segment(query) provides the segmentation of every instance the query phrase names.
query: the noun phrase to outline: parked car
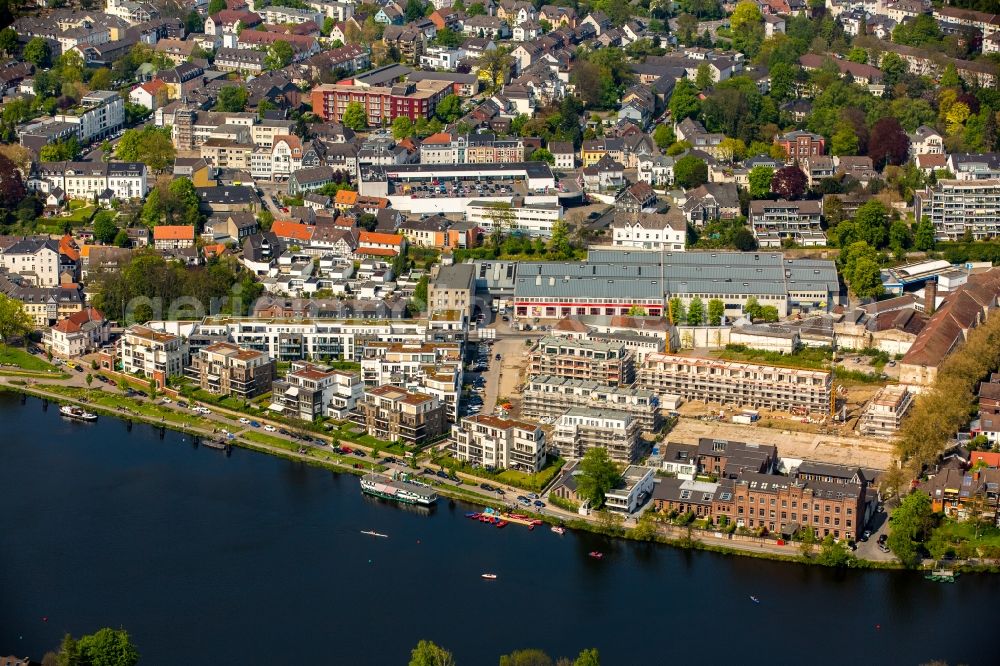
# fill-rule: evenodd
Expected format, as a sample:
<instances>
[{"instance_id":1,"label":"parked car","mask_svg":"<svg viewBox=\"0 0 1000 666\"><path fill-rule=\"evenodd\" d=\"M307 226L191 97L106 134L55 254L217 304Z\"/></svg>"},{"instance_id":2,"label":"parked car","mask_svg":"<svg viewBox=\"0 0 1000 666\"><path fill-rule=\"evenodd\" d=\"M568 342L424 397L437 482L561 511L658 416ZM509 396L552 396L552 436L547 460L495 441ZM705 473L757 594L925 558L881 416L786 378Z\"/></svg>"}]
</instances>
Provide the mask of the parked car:
<instances>
[{"instance_id":1,"label":"parked car","mask_svg":"<svg viewBox=\"0 0 1000 666\"><path fill-rule=\"evenodd\" d=\"M240 419L239 417L239 423L246 425L250 425L250 421L249 419L245 417L241 417Z\"/></svg>"},{"instance_id":2,"label":"parked car","mask_svg":"<svg viewBox=\"0 0 1000 666\"><path fill-rule=\"evenodd\" d=\"M256 428L260 428L261 426L261 424L259 422L255 421L250 421L250 423L251 427Z\"/></svg>"},{"instance_id":3,"label":"parked car","mask_svg":"<svg viewBox=\"0 0 1000 666\"><path fill-rule=\"evenodd\" d=\"M264 430L268 432L276 432L277 430L274 426L270 425L264 425Z\"/></svg>"},{"instance_id":4,"label":"parked car","mask_svg":"<svg viewBox=\"0 0 1000 666\"><path fill-rule=\"evenodd\" d=\"M340 448L340 452L344 454L349 454L353 453L353 449L352 449L348 446L341 446Z\"/></svg>"},{"instance_id":5,"label":"parked car","mask_svg":"<svg viewBox=\"0 0 1000 666\"><path fill-rule=\"evenodd\" d=\"M535 500L533 504L534 504L534 506L539 508L543 508L546 506L545 503L540 500Z\"/></svg>"},{"instance_id":6,"label":"parked car","mask_svg":"<svg viewBox=\"0 0 1000 666\"><path fill-rule=\"evenodd\" d=\"M480 484L480 488L488 492L492 492L496 489L495 488L489 484L484 482Z\"/></svg>"},{"instance_id":7,"label":"parked car","mask_svg":"<svg viewBox=\"0 0 1000 666\"><path fill-rule=\"evenodd\" d=\"M448 474L442 470L437 472L436 471L436 476L443 479L447 479L448 478Z\"/></svg>"},{"instance_id":8,"label":"parked car","mask_svg":"<svg viewBox=\"0 0 1000 666\"><path fill-rule=\"evenodd\" d=\"M494 358L495 358L496 361L501 361L501 354L497 353Z\"/></svg>"},{"instance_id":9,"label":"parked car","mask_svg":"<svg viewBox=\"0 0 1000 666\"><path fill-rule=\"evenodd\" d=\"M360 450L354 450L353 452L355 456L362 457L367 457L365 453L366 452L364 452Z\"/></svg>"}]
</instances>

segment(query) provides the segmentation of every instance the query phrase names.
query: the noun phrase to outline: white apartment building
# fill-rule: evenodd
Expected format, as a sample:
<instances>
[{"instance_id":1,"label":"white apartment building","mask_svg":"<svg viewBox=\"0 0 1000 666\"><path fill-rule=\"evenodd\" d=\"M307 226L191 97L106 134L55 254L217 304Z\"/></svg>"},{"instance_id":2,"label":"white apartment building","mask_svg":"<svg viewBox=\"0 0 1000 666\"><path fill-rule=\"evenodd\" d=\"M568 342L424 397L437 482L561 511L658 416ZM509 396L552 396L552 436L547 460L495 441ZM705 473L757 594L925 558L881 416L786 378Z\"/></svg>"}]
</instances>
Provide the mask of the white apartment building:
<instances>
[{"instance_id":1,"label":"white apartment building","mask_svg":"<svg viewBox=\"0 0 1000 666\"><path fill-rule=\"evenodd\" d=\"M662 214L617 214L611 225L613 245L617 247L630 247L663 251L684 252L686 245L687 233L686 224L683 218L670 219L668 215Z\"/></svg>"},{"instance_id":2,"label":"white apartment building","mask_svg":"<svg viewBox=\"0 0 1000 666\"><path fill-rule=\"evenodd\" d=\"M187 364L188 350L186 343L180 336L156 331L143 325L134 325L126 329L119 343L119 351L123 372L154 380L159 387L166 386L168 378L182 375Z\"/></svg>"},{"instance_id":3,"label":"white apartment building","mask_svg":"<svg viewBox=\"0 0 1000 666\"><path fill-rule=\"evenodd\" d=\"M447 420L456 421L463 377L461 344L452 342L402 343L370 342L365 346L361 366L363 384L367 388L389 385L435 396L445 408Z\"/></svg>"},{"instance_id":4,"label":"white apartment building","mask_svg":"<svg viewBox=\"0 0 1000 666\"><path fill-rule=\"evenodd\" d=\"M981 180L939 180L936 186L930 187L916 194L915 199L916 220L926 215L934 225L936 239L944 241L958 241L968 232L974 240L983 240L1000 236L1000 179Z\"/></svg>"},{"instance_id":5,"label":"white apartment building","mask_svg":"<svg viewBox=\"0 0 1000 666\"><path fill-rule=\"evenodd\" d=\"M49 239L22 239L0 251L0 268L4 269L10 273L20 275L25 282L38 286L45 287L57 286L60 281L60 253L57 241Z\"/></svg>"},{"instance_id":6,"label":"white apartment building","mask_svg":"<svg viewBox=\"0 0 1000 666\"><path fill-rule=\"evenodd\" d=\"M37 172L27 183L29 189L46 193L50 193L57 189L61 189L67 199L75 198L91 201L96 197L102 197L109 191L113 198L121 200L141 199L148 193L147 166L140 162L96 162L43 162L38 165Z\"/></svg>"},{"instance_id":7,"label":"white apartment building","mask_svg":"<svg viewBox=\"0 0 1000 666\"><path fill-rule=\"evenodd\" d=\"M481 227L490 232L498 220L504 225L505 230L544 236L550 235L553 225L563 217L563 207L557 203L525 203L521 205L512 205L508 209L504 202L473 200L465 208L466 221Z\"/></svg>"},{"instance_id":8,"label":"white apartment building","mask_svg":"<svg viewBox=\"0 0 1000 666\"><path fill-rule=\"evenodd\" d=\"M467 55L464 50L435 46L431 46L426 48L425 52L420 57L420 64L422 68L433 70L438 70L455 71L460 61L464 59Z\"/></svg>"},{"instance_id":9,"label":"white apartment building","mask_svg":"<svg viewBox=\"0 0 1000 666\"><path fill-rule=\"evenodd\" d=\"M585 407L572 407L556 421L552 438L551 447L559 452L559 455L567 459L580 459L590 448L604 448L612 460L621 463L631 463L637 456L640 430L638 421L630 413L604 409L596 409Z\"/></svg>"},{"instance_id":10,"label":"white apartment building","mask_svg":"<svg viewBox=\"0 0 1000 666\"><path fill-rule=\"evenodd\" d=\"M353 3L335 1L331 0L308 0L306 3L310 8L326 17L332 18L335 22L341 23L352 17L354 12L354 7ZM322 20L317 25L322 25Z\"/></svg>"},{"instance_id":11,"label":"white apartment building","mask_svg":"<svg viewBox=\"0 0 1000 666\"><path fill-rule=\"evenodd\" d=\"M463 419L452 427L451 452L458 459L469 464L480 465L491 470L511 469L527 473L537 473L544 465L546 456L544 431L536 424L486 415L477 415Z\"/></svg>"},{"instance_id":12,"label":"white apartment building","mask_svg":"<svg viewBox=\"0 0 1000 666\"><path fill-rule=\"evenodd\" d=\"M258 12L263 18L265 23L270 25L291 24L302 24L312 20L318 26L323 25L323 15L318 9L302 9L280 6L267 6Z\"/></svg>"},{"instance_id":13,"label":"white apartment building","mask_svg":"<svg viewBox=\"0 0 1000 666\"><path fill-rule=\"evenodd\" d=\"M54 116L54 120L79 125L78 136L82 143L88 144L96 140L109 136L125 126L124 99L116 92L99 90L90 92L82 98L79 107Z\"/></svg>"},{"instance_id":14,"label":"white apartment building","mask_svg":"<svg viewBox=\"0 0 1000 666\"><path fill-rule=\"evenodd\" d=\"M264 352L276 360L287 362L311 358L341 358L361 361L363 348L373 341L421 343L429 339L429 329L427 320L348 319L260 317L253 318L209 317L193 326L189 337L193 339L229 340L240 347Z\"/></svg>"}]
</instances>

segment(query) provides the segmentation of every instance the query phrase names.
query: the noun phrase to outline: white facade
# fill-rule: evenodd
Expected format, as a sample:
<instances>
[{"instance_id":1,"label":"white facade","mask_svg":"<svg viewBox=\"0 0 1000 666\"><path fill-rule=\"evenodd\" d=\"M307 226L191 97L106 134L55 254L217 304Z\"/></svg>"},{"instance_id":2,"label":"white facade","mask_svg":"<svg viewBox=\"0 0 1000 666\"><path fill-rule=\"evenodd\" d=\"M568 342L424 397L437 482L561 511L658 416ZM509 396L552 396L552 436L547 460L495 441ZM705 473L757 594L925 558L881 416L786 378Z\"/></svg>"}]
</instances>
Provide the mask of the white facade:
<instances>
[{"instance_id":1,"label":"white facade","mask_svg":"<svg viewBox=\"0 0 1000 666\"><path fill-rule=\"evenodd\" d=\"M59 252L54 241L23 240L12 245L5 250L0 251L0 267L13 274L17 274L33 284L44 287L51 287L59 284Z\"/></svg>"},{"instance_id":2,"label":"white facade","mask_svg":"<svg viewBox=\"0 0 1000 666\"><path fill-rule=\"evenodd\" d=\"M54 120L74 124L79 126L78 136L82 143L88 144L96 139L106 137L123 128L125 119L124 108L124 101L118 93L110 91L93 91L82 98L80 108L63 114L54 115Z\"/></svg>"},{"instance_id":3,"label":"white facade","mask_svg":"<svg viewBox=\"0 0 1000 666\"><path fill-rule=\"evenodd\" d=\"M482 227L488 231L493 229L495 221L502 220L506 230L523 232L532 235L550 235L553 225L563 217L563 208L557 203L528 203L518 207L497 207L507 202L481 201L472 201L465 207L466 221Z\"/></svg>"},{"instance_id":4,"label":"white facade","mask_svg":"<svg viewBox=\"0 0 1000 666\"><path fill-rule=\"evenodd\" d=\"M640 218L633 220L615 221L612 225L612 242L615 247L630 247L668 251L685 251L687 232L682 220L677 226L667 223L646 223Z\"/></svg>"},{"instance_id":5,"label":"white facade","mask_svg":"<svg viewBox=\"0 0 1000 666\"><path fill-rule=\"evenodd\" d=\"M528 473L539 472L546 460L544 431L536 424L490 416L472 416L452 426L452 440L450 448L454 456L461 461L482 466L488 469L511 469Z\"/></svg>"},{"instance_id":6,"label":"white facade","mask_svg":"<svg viewBox=\"0 0 1000 666\"><path fill-rule=\"evenodd\" d=\"M606 509L630 514L635 512L651 496L654 485L654 472L653 468L630 465L623 474L620 487L609 490L606 494Z\"/></svg>"},{"instance_id":7,"label":"white facade","mask_svg":"<svg viewBox=\"0 0 1000 666\"><path fill-rule=\"evenodd\" d=\"M123 372L155 380L161 387L165 385L168 378L183 375L187 353L186 345L180 336L155 331L144 326L135 325L127 328L119 343L120 356Z\"/></svg>"},{"instance_id":8,"label":"white facade","mask_svg":"<svg viewBox=\"0 0 1000 666\"><path fill-rule=\"evenodd\" d=\"M48 193L57 188L62 189L67 198L73 198L91 200L96 196L100 196L109 190L114 198L121 200L143 198L148 193L147 172L145 164L139 163L109 162L44 162L39 165L39 175L28 182L29 189Z\"/></svg>"}]
</instances>

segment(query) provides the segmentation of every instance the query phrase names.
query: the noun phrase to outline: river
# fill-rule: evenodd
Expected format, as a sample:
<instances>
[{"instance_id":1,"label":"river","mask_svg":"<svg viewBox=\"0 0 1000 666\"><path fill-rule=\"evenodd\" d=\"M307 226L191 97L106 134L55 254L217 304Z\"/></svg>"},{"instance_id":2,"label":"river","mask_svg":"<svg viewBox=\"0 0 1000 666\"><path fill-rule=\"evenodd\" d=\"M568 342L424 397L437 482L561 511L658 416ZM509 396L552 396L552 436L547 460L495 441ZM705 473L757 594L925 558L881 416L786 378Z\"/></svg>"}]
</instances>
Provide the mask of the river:
<instances>
[{"instance_id":1,"label":"river","mask_svg":"<svg viewBox=\"0 0 1000 666\"><path fill-rule=\"evenodd\" d=\"M497 663L499 655L517 648L540 647L554 656L571 656L584 647L599 647L605 665L649 663L832 664L915 664L934 659L973 664L990 662L994 601L1000 594L1000 577L965 575L952 585L929 583L916 574L897 572L848 572L611 540L588 534L555 535L546 529L532 532L512 524L502 531L464 519L465 506L442 501L430 514L362 497L357 478L236 448L231 454L193 446L183 435L136 424L129 432L124 422L104 416L95 424L70 423L35 399L0 393L0 653L40 657L67 632L82 634L104 626L128 628L147 664L403 664L419 638L431 639L453 651L459 666ZM388 539L365 537L363 528L387 533ZM607 553L603 562L586 556L594 548ZM481 580L482 572L496 572L496 581Z\"/></svg>"}]
</instances>

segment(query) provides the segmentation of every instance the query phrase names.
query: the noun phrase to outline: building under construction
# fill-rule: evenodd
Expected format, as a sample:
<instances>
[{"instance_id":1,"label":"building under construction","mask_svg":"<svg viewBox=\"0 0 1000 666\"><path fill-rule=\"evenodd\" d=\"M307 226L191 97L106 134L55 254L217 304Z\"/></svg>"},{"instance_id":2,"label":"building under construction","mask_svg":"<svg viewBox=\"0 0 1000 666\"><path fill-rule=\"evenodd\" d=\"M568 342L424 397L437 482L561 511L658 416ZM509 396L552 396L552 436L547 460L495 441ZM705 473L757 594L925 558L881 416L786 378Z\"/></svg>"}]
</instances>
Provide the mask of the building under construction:
<instances>
[{"instance_id":1,"label":"building under construction","mask_svg":"<svg viewBox=\"0 0 1000 666\"><path fill-rule=\"evenodd\" d=\"M831 374L825 371L789 368L705 358L688 357L666 354L649 354L638 374L637 386L660 395L675 394L685 399L742 407L752 407L799 413L829 414L831 406L832 384Z\"/></svg>"}]
</instances>

